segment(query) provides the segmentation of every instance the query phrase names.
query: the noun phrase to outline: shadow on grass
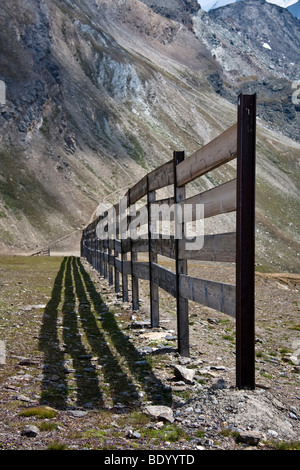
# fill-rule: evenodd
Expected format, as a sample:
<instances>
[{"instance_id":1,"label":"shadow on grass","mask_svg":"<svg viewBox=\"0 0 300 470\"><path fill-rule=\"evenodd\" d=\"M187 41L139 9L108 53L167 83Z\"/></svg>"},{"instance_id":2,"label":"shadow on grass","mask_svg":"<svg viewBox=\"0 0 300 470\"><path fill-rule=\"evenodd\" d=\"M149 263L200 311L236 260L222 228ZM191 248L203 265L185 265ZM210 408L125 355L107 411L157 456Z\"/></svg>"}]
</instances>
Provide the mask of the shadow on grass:
<instances>
[{"instance_id":1,"label":"shadow on grass","mask_svg":"<svg viewBox=\"0 0 300 470\"><path fill-rule=\"evenodd\" d=\"M171 394L154 374L150 363L138 351L124 332L119 328L112 311L108 309L79 258L69 257L63 260L55 280L51 297L44 311L39 346L45 356L41 399L44 404L64 409L71 405L98 409L112 406L139 407L143 398L155 404L171 404L172 400Z\"/></svg>"}]
</instances>

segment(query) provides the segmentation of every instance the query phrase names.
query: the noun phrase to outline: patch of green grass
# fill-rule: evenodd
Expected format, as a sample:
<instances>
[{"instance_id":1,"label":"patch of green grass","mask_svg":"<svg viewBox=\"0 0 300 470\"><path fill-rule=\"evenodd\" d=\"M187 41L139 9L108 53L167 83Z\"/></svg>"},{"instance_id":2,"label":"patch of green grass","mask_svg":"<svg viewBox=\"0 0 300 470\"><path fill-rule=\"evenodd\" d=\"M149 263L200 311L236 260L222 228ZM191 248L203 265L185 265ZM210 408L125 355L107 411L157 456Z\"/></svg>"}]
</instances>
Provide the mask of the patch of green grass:
<instances>
[{"instance_id":1,"label":"patch of green grass","mask_svg":"<svg viewBox=\"0 0 300 470\"><path fill-rule=\"evenodd\" d=\"M257 358L265 358L265 354L261 351L256 351L255 354Z\"/></svg>"},{"instance_id":2,"label":"patch of green grass","mask_svg":"<svg viewBox=\"0 0 300 470\"><path fill-rule=\"evenodd\" d=\"M39 430L42 431L52 431L56 430L59 426L60 424L56 422L52 422L46 421L39 424Z\"/></svg>"},{"instance_id":3,"label":"patch of green grass","mask_svg":"<svg viewBox=\"0 0 300 470\"><path fill-rule=\"evenodd\" d=\"M92 430L88 430L83 433L83 437L87 437L100 439L106 437L107 435L107 431L102 429L90 429Z\"/></svg>"},{"instance_id":4,"label":"patch of green grass","mask_svg":"<svg viewBox=\"0 0 300 470\"><path fill-rule=\"evenodd\" d=\"M291 352L290 349L286 348L282 348L279 350L280 354L284 355L289 353Z\"/></svg>"},{"instance_id":5,"label":"patch of green grass","mask_svg":"<svg viewBox=\"0 0 300 470\"><path fill-rule=\"evenodd\" d=\"M205 434L205 430L202 429L198 429L195 434L196 437L199 438L204 438Z\"/></svg>"},{"instance_id":6,"label":"patch of green grass","mask_svg":"<svg viewBox=\"0 0 300 470\"><path fill-rule=\"evenodd\" d=\"M29 417L30 417L34 416L41 419L46 419L44 418L50 419L56 417L57 414L55 410L51 408L46 406L44 407L40 406L42 407L32 407L24 410L19 413L20 416Z\"/></svg>"},{"instance_id":7,"label":"patch of green grass","mask_svg":"<svg viewBox=\"0 0 300 470\"><path fill-rule=\"evenodd\" d=\"M295 325L288 328L291 330L300 331L300 324Z\"/></svg>"},{"instance_id":8,"label":"patch of green grass","mask_svg":"<svg viewBox=\"0 0 300 470\"><path fill-rule=\"evenodd\" d=\"M235 342L235 337L231 335L227 334L225 334L221 337L225 340L229 340L227 341Z\"/></svg>"},{"instance_id":9,"label":"patch of green grass","mask_svg":"<svg viewBox=\"0 0 300 470\"><path fill-rule=\"evenodd\" d=\"M135 410L136 411L132 411L130 414L126 415L126 423L131 425L134 426L144 426L148 424L149 424L150 420L149 416L144 413L140 412Z\"/></svg>"},{"instance_id":10,"label":"patch of green grass","mask_svg":"<svg viewBox=\"0 0 300 470\"><path fill-rule=\"evenodd\" d=\"M66 444L61 443L57 442L54 442L50 444L47 448L47 450L68 450L68 448Z\"/></svg>"},{"instance_id":11,"label":"patch of green grass","mask_svg":"<svg viewBox=\"0 0 300 470\"><path fill-rule=\"evenodd\" d=\"M288 450L300 450L300 441L285 441L283 442L279 441L277 442L266 442L265 444L272 447L273 449L285 451Z\"/></svg>"},{"instance_id":12,"label":"patch of green grass","mask_svg":"<svg viewBox=\"0 0 300 470\"><path fill-rule=\"evenodd\" d=\"M163 428L159 429L150 428L146 429L143 433L143 436L155 440L155 442L160 443L161 441L176 442L180 440L182 438L187 438L187 436L184 430L178 426L173 424L169 424L171 425L165 425Z\"/></svg>"},{"instance_id":13,"label":"patch of green grass","mask_svg":"<svg viewBox=\"0 0 300 470\"><path fill-rule=\"evenodd\" d=\"M232 436L232 430L228 428L225 428L220 431L220 435L225 436L223 437L228 437Z\"/></svg>"},{"instance_id":14,"label":"patch of green grass","mask_svg":"<svg viewBox=\"0 0 300 470\"><path fill-rule=\"evenodd\" d=\"M272 375L267 373L268 372L262 371L260 373L261 376L271 380L273 377Z\"/></svg>"}]
</instances>

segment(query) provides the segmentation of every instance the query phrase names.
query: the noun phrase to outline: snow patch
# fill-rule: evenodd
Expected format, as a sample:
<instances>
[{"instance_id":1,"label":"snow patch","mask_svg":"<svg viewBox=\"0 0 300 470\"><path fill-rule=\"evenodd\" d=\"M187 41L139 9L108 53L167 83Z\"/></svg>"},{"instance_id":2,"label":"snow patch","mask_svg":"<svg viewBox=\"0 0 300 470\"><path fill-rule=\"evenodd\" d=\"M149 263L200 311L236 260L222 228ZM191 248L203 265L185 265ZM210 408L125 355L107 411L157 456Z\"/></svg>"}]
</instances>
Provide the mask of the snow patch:
<instances>
[{"instance_id":1,"label":"snow patch","mask_svg":"<svg viewBox=\"0 0 300 470\"><path fill-rule=\"evenodd\" d=\"M271 46L267 43L263 43L263 46L265 49L272 50Z\"/></svg>"}]
</instances>

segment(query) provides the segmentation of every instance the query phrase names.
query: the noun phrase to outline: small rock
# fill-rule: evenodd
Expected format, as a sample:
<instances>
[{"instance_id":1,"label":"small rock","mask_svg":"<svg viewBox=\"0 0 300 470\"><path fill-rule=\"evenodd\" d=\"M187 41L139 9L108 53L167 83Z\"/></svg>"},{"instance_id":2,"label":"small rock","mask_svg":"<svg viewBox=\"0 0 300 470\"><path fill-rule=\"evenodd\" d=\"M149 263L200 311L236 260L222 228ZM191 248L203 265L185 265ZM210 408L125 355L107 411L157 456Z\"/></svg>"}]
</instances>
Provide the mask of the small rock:
<instances>
[{"instance_id":1,"label":"small rock","mask_svg":"<svg viewBox=\"0 0 300 470\"><path fill-rule=\"evenodd\" d=\"M218 319L214 318L208 318L207 321L212 324L218 324L219 323Z\"/></svg>"},{"instance_id":2,"label":"small rock","mask_svg":"<svg viewBox=\"0 0 300 470\"><path fill-rule=\"evenodd\" d=\"M179 358L179 362L181 365L185 365L191 362L191 359L187 357L181 357Z\"/></svg>"},{"instance_id":3,"label":"small rock","mask_svg":"<svg viewBox=\"0 0 300 470\"><path fill-rule=\"evenodd\" d=\"M141 366L145 365L149 365L148 361L146 360L139 360L141 361L137 361L136 360L135 365Z\"/></svg>"},{"instance_id":4,"label":"small rock","mask_svg":"<svg viewBox=\"0 0 300 470\"><path fill-rule=\"evenodd\" d=\"M129 429L126 435L127 438L134 439L138 439L142 436L141 435L138 431L134 431L130 429L130 431Z\"/></svg>"},{"instance_id":5,"label":"small rock","mask_svg":"<svg viewBox=\"0 0 300 470\"><path fill-rule=\"evenodd\" d=\"M169 407L161 405L150 405L145 407L145 411L151 416L160 420L172 422L173 424L174 420L173 410Z\"/></svg>"},{"instance_id":6,"label":"small rock","mask_svg":"<svg viewBox=\"0 0 300 470\"><path fill-rule=\"evenodd\" d=\"M26 425L22 431L22 433L21 434L27 437L35 437L39 434L39 430L36 426L32 425Z\"/></svg>"},{"instance_id":7,"label":"small rock","mask_svg":"<svg viewBox=\"0 0 300 470\"><path fill-rule=\"evenodd\" d=\"M261 438L261 436L259 432L257 431L244 431L240 432L237 438L238 441L253 446L257 446Z\"/></svg>"},{"instance_id":8,"label":"small rock","mask_svg":"<svg viewBox=\"0 0 300 470\"><path fill-rule=\"evenodd\" d=\"M209 439L207 439L204 441L204 445L208 447L214 446L212 445L214 444L213 440Z\"/></svg>"},{"instance_id":9,"label":"small rock","mask_svg":"<svg viewBox=\"0 0 300 470\"><path fill-rule=\"evenodd\" d=\"M83 417L87 415L88 413L86 411L78 410L73 410L69 411L69 414L73 416L74 417Z\"/></svg>"},{"instance_id":10,"label":"small rock","mask_svg":"<svg viewBox=\"0 0 300 470\"><path fill-rule=\"evenodd\" d=\"M213 370L217 370L226 371L226 368L223 366L211 366L209 367Z\"/></svg>"},{"instance_id":11,"label":"small rock","mask_svg":"<svg viewBox=\"0 0 300 470\"><path fill-rule=\"evenodd\" d=\"M19 361L18 365L24 366L37 365L39 364L39 361L36 359L35 359L24 357L15 356Z\"/></svg>"},{"instance_id":12,"label":"small rock","mask_svg":"<svg viewBox=\"0 0 300 470\"><path fill-rule=\"evenodd\" d=\"M28 397L24 395L16 395L15 398L17 400L25 402L31 402L34 400L32 400Z\"/></svg>"},{"instance_id":13,"label":"small rock","mask_svg":"<svg viewBox=\"0 0 300 470\"><path fill-rule=\"evenodd\" d=\"M290 358L290 360L293 364L297 366L300 365L300 351L298 351L294 353L293 354Z\"/></svg>"},{"instance_id":14,"label":"small rock","mask_svg":"<svg viewBox=\"0 0 300 470\"><path fill-rule=\"evenodd\" d=\"M88 354L81 354L83 355L79 355L78 358L80 360L90 360L92 357L92 355Z\"/></svg>"},{"instance_id":15,"label":"small rock","mask_svg":"<svg viewBox=\"0 0 300 470\"><path fill-rule=\"evenodd\" d=\"M131 325L132 328L143 328L148 327L150 326L150 322L148 321L133 321Z\"/></svg>"},{"instance_id":16,"label":"small rock","mask_svg":"<svg viewBox=\"0 0 300 470\"><path fill-rule=\"evenodd\" d=\"M193 381L195 374L195 370L189 369L183 366L177 365L174 366L175 375L177 378L182 380L186 383L189 384L193 384L194 380Z\"/></svg>"},{"instance_id":17,"label":"small rock","mask_svg":"<svg viewBox=\"0 0 300 470\"><path fill-rule=\"evenodd\" d=\"M226 389L227 387L226 383L224 379L220 379L218 380L214 384L213 383L211 388L215 390L217 390Z\"/></svg>"}]
</instances>

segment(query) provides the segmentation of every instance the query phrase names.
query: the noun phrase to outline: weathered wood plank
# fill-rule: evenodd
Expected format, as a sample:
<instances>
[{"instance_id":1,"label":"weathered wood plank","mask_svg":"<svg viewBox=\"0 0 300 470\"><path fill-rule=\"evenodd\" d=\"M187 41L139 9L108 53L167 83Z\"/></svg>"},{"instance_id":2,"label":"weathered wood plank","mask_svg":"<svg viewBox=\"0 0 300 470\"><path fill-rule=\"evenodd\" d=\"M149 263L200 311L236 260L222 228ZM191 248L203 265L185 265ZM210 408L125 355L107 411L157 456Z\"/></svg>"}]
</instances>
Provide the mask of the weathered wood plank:
<instances>
[{"instance_id":1,"label":"weathered wood plank","mask_svg":"<svg viewBox=\"0 0 300 470\"><path fill-rule=\"evenodd\" d=\"M122 252L121 247L121 241L116 239L115 241L115 245L114 246L115 252L116 254L120 254Z\"/></svg>"},{"instance_id":2,"label":"weathered wood plank","mask_svg":"<svg viewBox=\"0 0 300 470\"><path fill-rule=\"evenodd\" d=\"M122 262L119 258L115 258L115 267L121 274L122 272Z\"/></svg>"},{"instance_id":3,"label":"weathered wood plank","mask_svg":"<svg viewBox=\"0 0 300 470\"><path fill-rule=\"evenodd\" d=\"M206 218L217 215L225 213L232 212L236 210L236 179L234 179L229 181L204 192L186 199L180 203L182 207L189 204L193 205L192 216L193 220L197 220L197 216L196 207L197 204L204 204L204 218Z\"/></svg>"},{"instance_id":4,"label":"weathered wood plank","mask_svg":"<svg viewBox=\"0 0 300 470\"><path fill-rule=\"evenodd\" d=\"M168 197L166 198L154 201L151 203L155 206L156 205L161 205L168 204L166 205L171 206L173 205L175 201L174 197Z\"/></svg>"},{"instance_id":5,"label":"weathered wood plank","mask_svg":"<svg viewBox=\"0 0 300 470\"><path fill-rule=\"evenodd\" d=\"M148 239L144 239L140 238L141 239L133 240L132 241L132 251L136 253L141 252L147 252L149 248Z\"/></svg>"},{"instance_id":6,"label":"weathered wood plank","mask_svg":"<svg viewBox=\"0 0 300 470\"><path fill-rule=\"evenodd\" d=\"M132 269L133 275L140 279L143 279L149 281L150 277L149 274L149 263L147 262L133 262L132 265Z\"/></svg>"},{"instance_id":7,"label":"weathered wood plank","mask_svg":"<svg viewBox=\"0 0 300 470\"><path fill-rule=\"evenodd\" d=\"M179 187L194 180L200 176L235 158L237 154L237 124L234 125L186 159L178 164L177 173L177 183Z\"/></svg>"},{"instance_id":8,"label":"weathered wood plank","mask_svg":"<svg viewBox=\"0 0 300 470\"><path fill-rule=\"evenodd\" d=\"M153 282L159 286L161 288L170 294L175 297L176 293L176 287L175 283L176 279L175 273L155 263L152 263L152 268Z\"/></svg>"},{"instance_id":9,"label":"weathered wood plank","mask_svg":"<svg viewBox=\"0 0 300 470\"><path fill-rule=\"evenodd\" d=\"M131 249L130 240L130 238L126 238L126 239L121 240L121 246L122 254L124 255L128 253Z\"/></svg>"},{"instance_id":10,"label":"weathered wood plank","mask_svg":"<svg viewBox=\"0 0 300 470\"><path fill-rule=\"evenodd\" d=\"M148 241L149 240L140 238L136 240L128 238L123 240L121 244L122 248L122 253L125 254L131 251L131 250L136 253L141 252L147 252L148 250Z\"/></svg>"},{"instance_id":11,"label":"weathered wood plank","mask_svg":"<svg viewBox=\"0 0 300 470\"><path fill-rule=\"evenodd\" d=\"M129 205L136 203L136 202L147 194L147 175L146 175L131 188L130 189Z\"/></svg>"},{"instance_id":12,"label":"weathered wood plank","mask_svg":"<svg viewBox=\"0 0 300 470\"><path fill-rule=\"evenodd\" d=\"M127 280L127 276L130 275L131 275L131 261L125 260L123 261L122 262L122 272L123 276L126 276L126 282ZM127 283L126 286L127 288ZM128 295L127 297L128 300ZM128 301L127 299L126 302ZM128 292L126 293L128 294Z\"/></svg>"},{"instance_id":13,"label":"weathered wood plank","mask_svg":"<svg viewBox=\"0 0 300 470\"><path fill-rule=\"evenodd\" d=\"M148 175L148 189L149 191L153 191L164 187L173 184L174 180L173 164L173 160L170 160L154 170L150 173Z\"/></svg>"},{"instance_id":14,"label":"weathered wood plank","mask_svg":"<svg viewBox=\"0 0 300 470\"><path fill-rule=\"evenodd\" d=\"M236 310L236 303L235 299L236 293L236 289L234 285L227 284L214 281L196 278L182 274L179 278L179 285L180 295L187 299L201 304L213 309L229 315L235 318Z\"/></svg>"},{"instance_id":15,"label":"weathered wood plank","mask_svg":"<svg viewBox=\"0 0 300 470\"><path fill-rule=\"evenodd\" d=\"M235 246L236 240L236 232L231 232L229 233L206 235L204 237L204 243L202 249L189 250L185 249L186 244L186 240L179 240L179 256L187 260L217 261L222 262L227 262L234 263L236 259L236 250ZM189 241L187 242L190 244L193 242Z\"/></svg>"},{"instance_id":16,"label":"weathered wood plank","mask_svg":"<svg viewBox=\"0 0 300 470\"><path fill-rule=\"evenodd\" d=\"M155 239L151 239L151 249L154 253L171 258L171 259L175 259L176 254L176 250L174 236L170 236L170 237L165 239L160 237L160 238Z\"/></svg>"}]
</instances>

